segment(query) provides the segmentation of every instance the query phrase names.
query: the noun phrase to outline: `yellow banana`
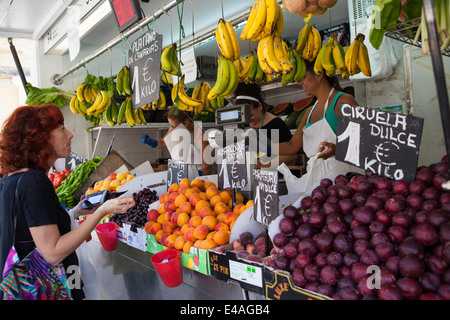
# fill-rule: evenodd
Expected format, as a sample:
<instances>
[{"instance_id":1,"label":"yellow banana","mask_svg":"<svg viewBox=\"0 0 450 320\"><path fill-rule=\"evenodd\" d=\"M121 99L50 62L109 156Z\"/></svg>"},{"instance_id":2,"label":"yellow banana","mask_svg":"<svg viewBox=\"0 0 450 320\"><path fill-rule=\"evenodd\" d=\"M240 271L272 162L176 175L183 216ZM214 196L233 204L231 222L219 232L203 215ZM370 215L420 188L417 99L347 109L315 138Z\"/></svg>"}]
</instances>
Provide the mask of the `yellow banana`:
<instances>
[{"instance_id":1,"label":"yellow banana","mask_svg":"<svg viewBox=\"0 0 450 320\"><path fill-rule=\"evenodd\" d=\"M274 47L273 49L277 60L281 65L283 74L287 74L291 72L293 70L293 66L289 59L288 53L286 49L286 46L283 40L278 36L274 34L271 38L274 38L273 43Z\"/></svg>"},{"instance_id":2,"label":"yellow banana","mask_svg":"<svg viewBox=\"0 0 450 320\"><path fill-rule=\"evenodd\" d=\"M167 73L172 74L173 74L171 59L170 55L172 54L171 50L173 50L173 48L174 44L164 48L161 53L161 70L162 70Z\"/></svg>"},{"instance_id":3,"label":"yellow banana","mask_svg":"<svg viewBox=\"0 0 450 320\"><path fill-rule=\"evenodd\" d=\"M139 116L139 110L142 110L139 108L137 109L135 109L134 112L134 119L137 125L138 123L138 125L142 124L141 118Z\"/></svg>"},{"instance_id":4,"label":"yellow banana","mask_svg":"<svg viewBox=\"0 0 450 320\"><path fill-rule=\"evenodd\" d=\"M175 42L172 46L169 57L171 65L172 73L174 75L176 75L181 76L181 72L179 68L179 61L177 55L177 46Z\"/></svg>"},{"instance_id":5,"label":"yellow banana","mask_svg":"<svg viewBox=\"0 0 450 320\"><path fill-rule=\"evenodd\" d=\"M79 112L77 108L76 109L76 105L77 97L75 96L71 98L69 105L70 109L73 114L79 114Z\"/></svg>"},{"instance_id":6,"label":"yellow banana","mask_svg":"<svg viewBox=\"0 0 450 320\"><path fill-rule=\"evenodd\" d=\"M229 79L227 87L221 95L225 98L230 96L236 89L239 81L238 80L238 75L237 70L235 66L231 61L227 60L225 61L228 63L229 71Z\"/></svg>"},{"instance_id":7,"label":"yellow banana","mask_svg":"<svg viewBox=\"0 0 450 320\"><path fill-rule=\"evenodd\" d=\"M113 122L117 123L118 113L119 111L118 106L114 100L111 100L111 118Z\"/></svg>"},{"instance_id":8,"label":"yellow banana","mask_svg":"<svg viewBox=\"0 0 450 320\"><path fill-rule=\"evenodd\" d=\"M132 108L131 99L130 97L127 97L127 103L125 111L125 118L127 123L129 127L134 127L132 126L136 125L136 121L134 117L134 113Z\"/></svg>"},{"instance_id":9,"label":"yellow banana","mask_svg":"<svg viewBox=\"0 0 450 320\"><path fill-rule=\"evenodd\" d=\"M97 95L97 96L92 106L87 109L87 115L91 115L95 112L102 102L102 99L103 101L102 95Z\"/></svg>"},{"instance_id":10,"label":"yellow banana","mask_svg":"<svg viewBox=\"0 0 450 320\"><path fill-rule=\"evenodd\" d=\"M83 101L80 101L77 97L77 104L78 110L79 110L81 115L86 115L87 111L87 109Z\"/></svg>"},{"instance_id":11,"label":"yellow banana","mask_svg":"<svg viewBox=\"0 0 450 320\"><path fill-rule=\"evenodd\" d=\"M166 106L167 102L166 101L166 97L163 91L161 89L159 93L160 95L158 102L158 110L163 110Z\"/></svg>"},{"instance_id":12,"label":"yellow banana","mask_svg":"<svg viewBox=\"0 0 450 320\"><path fill-rule=\"evenodd\" d=\"M201 81L194 89L192 95L192 99L194 99L201 100L199 99L201 90L203 84Z\"/></svg>"},{"instance_id":13,"label":"yellow banana","mask_svg":"<svg viewBox=\"0 0 450 320\"><path fill-rule=\"evenodd\" d=\"M178 84L178 93L179 97L183 103L189 106L196 107L198 107L200 104L201 106L201 101L196 99L194 99L188 96L185 91L185 85L184 83L185 79L185 75L183 74Z\"/></svg>"},{"instance_id":14,"label":"yellow banana","mask_svg":"<svg viewBox=\"0 0 450 320\"><path fill-rule=\"evenodd\" d=\"M255 76L254 82L257 84L260 84L263 78L264 72L261 67L259 61L260 60L256 58L257 62L257 70Z\"/></svg>"},{"instance_id":15,"label":"yellow banana","mask_svg":"<svg viewBox=\"0 0 450 320\"><path fill-rule=\"evenodd\" d=\"M229 64L225 61L223 60L227 60L222 56L220 56L219 59L218 76L215 84L208 94L208 99L210 100L215 98L223 93L227 87L229 80L230 75Z\"/></svg>"},{"instance_id":16,"label":"yellow banana","mask_svg":"<svg viewBox=\"0 0 450 320\"><path fill-rule=\"evenodd\" d=\"M265 74L271 74L272 71L265 59L264 56L263 51L264 53L264 46L269 37L267 37L260 40L260 41L257 48L257 54L258 62L260 66L264 73Z\"/></svg>"},{"instance_id":17,"label":"yellow banana","mask_svg":"<svg viewBox=\"0 0 450 320\"><path fill-rule=\"evenodd\" d=\"M257 13L257 9L259 4L259 0L255 0L246 23L240 35L240 39L244 41L248 39L247 34L248 36L248 32L252 26L255 20Z\"/></svg>"},{"instance_id":18,"label":"yellow banana","mask_svg":"<svg viewBox=\"0 0 450 320\"><path fill-rule=\"evenodd\" d=\"M208 108L210 105L210 100L207 98L209 93L211 89L211 87L209 83L208 82L204 82L202 89L202 98L203 106L204 108Z\"/></svg>"},{"instance_id":19,"label":"yellow banana","mask_svg":"<svg viewBox=\"0 0 450 320\"><path fill-rule=\"evenodd\" d=\"M103 90L101 90L100 93L102 97L102 101L101 103L95 112L95 114L99 114L105 111L108 106L110 105L110 100L111 102L109 95L107 91Z\"/></svg>"},{"instance_id":20,"label":"yellow banana","mask_svg":"<svg viewBox=\"0 0 450 320\"><path fill-rule=\"evenodd\" d=\"M358 55L358 65L361 71L365 76L370 77L371 75L371 69L369 57L367 48L363 42L365 37L366 36L362 35L359 38L359 42L360 42L359 46Z\"/></svg>"},{"instance_id":21,"label":"yellow banana","mask_svg":"<svg viewBox=\"0 0 450 320\"><path fill-rule=\"evenodd\" d=\"M324 45L319 51L314 64L314 72L319 75L323 73L323 66L322 64L323 54L326 48L326 45Z\"/></svg>"},{"instance_id":22,"label":"yellow banana","mask_svg":"<svg viewBox=\"0 0 450 320\"><path fill-rule=\"evenodd\" d=\"M274 75L278 76L282 74L283 70L281 63L280 63L275 55L274 48L274 37L272 36L268 36L270 37L266 37L266 40L263 47L263 55L266 62L269 67L272 71L271 74Z\"/></svg>"},{"instance_id":23,"label":"yellow banana","mask_svg":"<svg viewBox=\"0 0 450 320\"><path fill-rule=\"evenodd\" d=\"M342 74L345 70L346 69L345 64L345 55L343 54L343 50L342 46L338 43L337 39L333 39L333 47L332 52L334 63L338 72Z\"/></svg>"},{"instance_id":24,"label":"yellow banana","mask_svg":"<svg viewBox=\"0 0 450 320\"><path fill-rule=\"evenodd\" d=\"M254 79L256 74L257 69L258 61L257 59L253 58L253 60L249 70L247 76L245 80L246 83L254 83Z\"/></svg>"},{"instance_id":25,"label":"yellow banana","mask_svg":"<svg viewBox=\"0 0 450 320\"><path fill-rule=\"evenodd\" d=\"M254 59L255 59L254 53L250 52L246 60L245 58L245 64L244 64L240 74L239 75L239 76L242 82L247 77Z\"/></svg>"},{"instance_id":26,"label":"yellow banana","mask_svg":"<svg viewBox=\"0 0 450 320\"><path fill-rule=\"evenodd\" d=\"M248 39L253 41L257 41L256 37L260 34L263 29L265 25L267 12L266 7L265 0L255 0L258 1L257 12L254 22L248 32L247 37Z\"/></svg>"},{"instance_id":27,"label":"yellow banana","mask_svg":"<svg viewBox=\"0 0 450 320\"><path fill-rule=\"evenodd\" d=\"M276 25L277 20L278 16L278 9L279 3L275 0L265 0L266 10L266 15L265 24L260 36L265 37L271 35Z\"/></svg>"},{"instance_id":28,"label":"yellow banana","mask_svg":"<svg viewBox=\"0 0 450 320\"><path fill-rule=\"evenodd\" d=\"M85 101L89 103L93 102L95 99L93 95L91 93L91 87L88 85L86 85L83 90L83 101Z\"/></svg>"},{"instance_id":29,"label":"yellow banana","mask_svg":"<svg viewBox=\"0 0 450 320\"><path fill-rule=\"evenodd\" d=\"M358 73L357 68L357 62L359 51L359 47L360 43L358 40L358 35L357 37L350 46L346 53L345 58L345 65L350 75L354 75Z\"/></svg>"},{"instance_id":30,"label":"yellow banana","mask_svg":"<svg viewBox=\"0 0 450 320\"><path fill-rule=\"evenodd\" d=\"M277 13L277 18L275 27L275 31L281 38L282 31L283 33L284 23L284 15L281 7L277 0L276 0L278 15Z\"/></svg>"},{"instance_id":31,"label":"yellow banana","mask_svg":"<svg viewBox=\"0 0 450 320\"><path fill-rule=\"evenodd\" d=\"M115 125L115 123L112 118L112 114L113 104L110 104L107 108L105 112L103 113L103 117L104 119L111 127Z\"/></svg>"},{"instance_id":32,"label":"yellow banana","mask_svg":"<svg viewBox=\"0 0 450 320\"><path fill-rule=\"evenodd\" d=\"M321 38L320 34L316 28L313 25L311 29L311 33L313 36L313 49L311 58L309 60L311 63L316 58L321 47Z\"/></svg>"},{"instance_id":33,"label":"yellow banana","mask_svg":"<svg viewBox=\"0 0 450 320\"><path fill-rule=\"evenodd\" d=\"M225 21L223 19L219 19L219 22L216 28L215 34L217 43L222 54L225 58L230 60L234 60L234 57L233 46L230 39L227 29L225 25Z\"/></svg>"},{"instance_id":34,"label":"yellow banana","mask_svg":"<svg viewBox=\"0 0 450 320\"><path fill-rule=\"evenodd\" d=\"M142 124L147 124L147 122L145 118L145 116L143 112L143 109L141 108L137 109L139 110L138 114L140 118Z\"/></svg>"},{"instance_id":35,"label":"yellow banana","mask_svg":"<svg viewBox=\"0 0 450 320\"><path fill-rule=\"evenodd\" d=\"M172 76L171 74L165 71L162 71L161 75L161 79L163 83L171 85L173 85L173 81Z\"/></svg>"},{"instance_id":36,"label":"yellow banana","mask_svg":"<svg viewBox=\"0 0 450 320\"><path fill-rule=\"evenodd\" d=\"M234 55L232 59L229 59L233 61L234 61L239 59L240 55L240 51L239 44L236 34L236 33L231 23L225 21L225 24L228 35L230 39L231 45L232 43L233 51Z\"/></svg>"},{"instance_id":37,"label":"yellow banana","mask_svg":"<svg viewBox=\"0 0 450 320\"><path fill-rule=\"evenodd\" d=\"M84 97L83 95L85 84L82 84L77 87L77 96L78 100L83 101L84 101Z\"/></svg>"},{"instance_id":38,"label":"yellow banana","mask_svg":"<svg viewBox=\"0 0 450 320\"><path fill-rule=\"evenodd\" d=\"M296 49L298 53L302 54L303 51L308 41L309 35L311 31L311 24L307 23L306 23L299 33L298 37L298 41Z\"/></svg>"},{"instance_id":39,"label":"yellow banana","mask_svg":"<svg viewBox=\"0 0 450 320\"><path fill-rule=\"evenodd\" d=\"M312 59L314 48L314 36L312 31L311 31L308 36L307 42L305 46L302 54L302 58L309 61L310 60Z\"/></svg>"},{"instance_id":40,"label":"yellow banana","mask_svg":"<svg viewBox=\"0 0 450 320\"><path fill-rule=\"evenodd\" d=\"M332 51L333 47L333 38L329 38L331 39L326 43L324 51L322 54L322 64L323 68L328 76L334 76L336 71L336 68L334 63Z\"/></svg>"}]
</instances>

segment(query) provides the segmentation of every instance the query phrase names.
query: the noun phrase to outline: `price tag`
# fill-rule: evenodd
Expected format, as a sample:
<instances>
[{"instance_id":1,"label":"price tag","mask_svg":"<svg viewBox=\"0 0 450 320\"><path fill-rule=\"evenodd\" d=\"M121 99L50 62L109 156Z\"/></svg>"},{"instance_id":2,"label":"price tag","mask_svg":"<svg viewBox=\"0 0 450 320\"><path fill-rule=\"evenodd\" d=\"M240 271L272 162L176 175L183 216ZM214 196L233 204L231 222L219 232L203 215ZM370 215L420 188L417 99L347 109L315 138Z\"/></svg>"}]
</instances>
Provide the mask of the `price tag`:
<instances>
[{"instance_id":1,"label":"price tag","mask_svg":"<svg viewBox=\"0 0 450 320\"><path fill-rule=\"evenodd\" d=\"M254 205L254 219L267 227L279 214L278 177L278 171L267 170L261 169L263 170L254 169L253 173L254 183L253 193Z\"/></svg>"},{"instance_id":2,"label":"price tag","mask_svg":"<svg viewBox=\"0 0 450 320\"><path fill-rule=\"evenodd\" d=\"M263 279L262 268L257 266L239 262L233 260L229 260L230 274L230 278L258 287L262 288L263 284Z\"/></svg>"},{"instance_id":3,"label":"price tag","mask_svg":"<svg viewBox=\"0 0 450 320\"><path fill-rule=\"evenodd\" d=\"M218 149L217 154L218 164L217 162L218 172L218 185L219 189L242 189L248 182L245 158L245 139L238 142L227 146L223 148Z\"/></svg>"},{"instance_id":4,"label":"price tag","mask_svg":"<svg viewBox=\"0 0 450 320\"><path fill-rule=\"evenodd\" d=\"M414 180L416 172L423 125L423 119L416 117L364 107L341 103L338 116L336 151L335 155L336 159L383 176L396 180L403 179L409 182Z\"/></svg>"},{"instance_id":5,"label":"price tag","mask_svg":"<svg viewBox=\"0 0 450 320\"><path fill-rule=\"evenodd\" d=\"M78 166L84 162L88 160L87 159L73 152L71 152L69 157L65 158L65 168L72 170L70 171L75 171L77 166Z\"/></svg>"},{"instance_id":6,"label":"price tag","mask_svg":"<svg viewBox=\"0 0 450 320\"><path fill-rule=\"evenodd\" d=\"M162 44L162 35L155 32L147 31L136 40L132 42L128 56L130 72L130 80L132 91L132 95L133 109L137 109L151 102L159 99L160 77L161 48Z\"/></svg>"},{"instance_id":7,"label":"price tag","mask_svg":"<svg viewBox=\"0 0 450 320\"><path fill-rule=\"evenodd\" d=\"M168 163L167 184L168 189L172 184L177 183L179 184L181 180L188 177L188 173L187 166L184 161L180 160L178 160L168 159Z\"/></svg>"}]
</instances>

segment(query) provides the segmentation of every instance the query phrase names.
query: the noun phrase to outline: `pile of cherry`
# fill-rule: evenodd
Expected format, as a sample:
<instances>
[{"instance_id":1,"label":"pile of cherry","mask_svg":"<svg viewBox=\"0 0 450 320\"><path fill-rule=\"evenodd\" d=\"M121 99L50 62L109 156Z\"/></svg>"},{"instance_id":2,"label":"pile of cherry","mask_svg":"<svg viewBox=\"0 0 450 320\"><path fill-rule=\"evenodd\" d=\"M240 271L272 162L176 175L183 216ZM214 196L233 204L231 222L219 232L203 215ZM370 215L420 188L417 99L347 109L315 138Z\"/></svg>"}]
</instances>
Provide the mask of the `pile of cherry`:
<instances>
[{"instance_id":1,"label":"pile of cherry","mask_svg":"<svg viewBox=\"0 0 450 320\"><path fill-rule=\"evenodd\" d=\"M275 268L290 271L295 285L337 299L376 299L389 300L412 299L450 299L450 192L443 190L442 184L449 180L447 160L445 156L439 163L418 168L415 181L409 183L403 180L393 180L367 172L365 176L353 177L350 181L343 175L337 176L334 181L323 179L310 195L301 199L300 207L289 206L284 209L282 218L279 223L280 232L273 237L273 243L278 249L277 254L271 256L268 264Z\"/></svg>"}]
</instances>

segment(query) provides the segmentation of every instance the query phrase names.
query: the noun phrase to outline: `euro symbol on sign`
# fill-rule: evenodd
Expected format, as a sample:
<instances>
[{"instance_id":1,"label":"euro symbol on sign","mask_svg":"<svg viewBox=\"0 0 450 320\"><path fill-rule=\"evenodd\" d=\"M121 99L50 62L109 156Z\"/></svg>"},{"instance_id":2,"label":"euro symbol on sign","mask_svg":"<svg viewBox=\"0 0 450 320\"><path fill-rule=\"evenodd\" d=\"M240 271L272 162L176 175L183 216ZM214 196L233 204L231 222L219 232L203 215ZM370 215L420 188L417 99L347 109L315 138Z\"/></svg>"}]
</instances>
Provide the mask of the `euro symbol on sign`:
<instances>
[{"instance_id":1,"label":"euro symbol on sign","mask_svg":"<svg viewBox=\"0 0 450 320\"><path fill-rule=\"evenodd\" d=\"M239 163L237 160L233 162L232 167L232 175L233 179L237 179L238 178L237 165Z\"/></svg>"},{"instance_id":2,"label":"euro symbol on sign","mask_svg":"<svg viewBox=\"0 0 450 320\"><path fill-rule=\"evenodd\" d=\"M143 78L146 82L151 80L151 77L146 78L148 77L147 76L149 67L148 65L150 60L151 63L153 60L153 58L151 57L148 58L143 68L143 72L142 74Z\"/></svg>"}]
</instances>

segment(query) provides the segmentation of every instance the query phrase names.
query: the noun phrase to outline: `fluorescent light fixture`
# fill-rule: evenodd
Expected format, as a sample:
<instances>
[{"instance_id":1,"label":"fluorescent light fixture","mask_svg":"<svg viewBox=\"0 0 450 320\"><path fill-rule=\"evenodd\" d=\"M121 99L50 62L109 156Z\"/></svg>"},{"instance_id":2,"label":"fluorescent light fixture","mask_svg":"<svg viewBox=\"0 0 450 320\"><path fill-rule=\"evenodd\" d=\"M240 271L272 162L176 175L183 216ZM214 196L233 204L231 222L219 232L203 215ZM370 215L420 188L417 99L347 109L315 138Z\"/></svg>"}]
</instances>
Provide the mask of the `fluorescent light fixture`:
<instances>
[{"instance_id":1,"label":"fluorescent light fixture","mask_svg":"<svg viewBox=\"0 0 450 320\"><path fill-rule=\"evenodd\" d=\"M112 12L109 2L110 1L106 1L98 7L81 22L79 28L79 38L81 39L91 30L107 16ZM51 49L49 53L57 55L62 55L67 51L69 46L67 36L65 36L63 40L57 45L52 49Z\"/></svg>"}]
</instances>

